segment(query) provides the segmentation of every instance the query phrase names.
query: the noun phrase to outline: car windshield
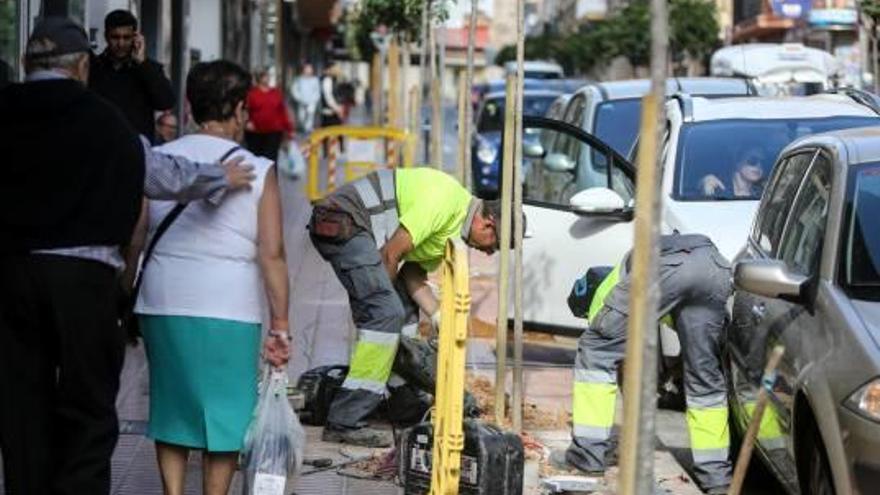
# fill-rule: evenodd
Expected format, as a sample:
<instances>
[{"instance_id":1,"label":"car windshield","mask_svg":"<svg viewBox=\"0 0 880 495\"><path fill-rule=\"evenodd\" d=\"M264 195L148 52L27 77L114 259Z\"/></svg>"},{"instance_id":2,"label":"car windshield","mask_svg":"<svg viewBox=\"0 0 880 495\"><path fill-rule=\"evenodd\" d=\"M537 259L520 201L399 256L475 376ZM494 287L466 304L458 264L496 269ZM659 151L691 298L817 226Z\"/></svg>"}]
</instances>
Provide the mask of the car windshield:
<instances>
[{"instance_id":1,"label":"car windshield","mask_svg":"<svg viewBox=\"0 0 880 495\"><path fill-rule=\"evenodd\" d=\"M627 156L637 137L640 123L641 99L624 99L604 102L598 106L595 116L594 133L596 137L607 144L623 156Z\"/></svg>"},{"instance_id":2,"label":"car windshield","mask_svg":"<svg viewBox=\"0 0 880 495\"><path fill-rule=\"evenodd\" d=\"M844 283L852 292L854 297L876 300L880 300L880 223L877 219L877 215L880 210L880 164L876 163L855 168L851 172L847 198L847 227L844 231L844 245L846 246L844 260Z\"/></svg>"},{"instance_id":3,"label":"car windshield","mask_svg":"<svg viewBox=\"0 0 880 495\"><path fill-rule=\"evenodd\" d=\"M477 132L495 131L503 129L504 117L505 98L501 97L486 100L479 117L477 128ZM544 116L551 105L558 95L552 94L537 96L531 96L526 94L524 98L523 115L528 116Z\"/></svg>"},{"instance_id":4,"label":"car windshield","mask_svg":"<svg viewBox=\"0 0 880 495\"><path fill-rule=\"evenodd\" d=\"M524 71L524 78L543 80L553 80L560 79L561 75L557 72L549 71Z\"/></svg>"},{"instance_id":5,"label":"car windshield","mask_svg":"<svg viewBox=\"0 0 880 495\"><path fill-rule=\"evenodd\" d=\"M872 117L855 117L847 116L815 119L717 120L682 125L676 162L675 184L673 197L680 201L756 200L760 198L777 156L784 147L796 139L808 135L840 129L877 125L880 119Z\"/></svg>"}]
</instances>

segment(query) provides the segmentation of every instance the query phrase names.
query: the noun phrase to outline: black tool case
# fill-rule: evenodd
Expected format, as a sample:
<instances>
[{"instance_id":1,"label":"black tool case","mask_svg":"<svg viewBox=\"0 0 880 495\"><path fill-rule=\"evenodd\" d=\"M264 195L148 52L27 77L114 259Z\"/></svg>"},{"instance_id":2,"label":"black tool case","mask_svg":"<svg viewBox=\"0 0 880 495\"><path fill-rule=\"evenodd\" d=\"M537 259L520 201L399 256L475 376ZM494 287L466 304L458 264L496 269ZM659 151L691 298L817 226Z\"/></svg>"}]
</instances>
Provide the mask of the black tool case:
<instances>
[{"instance_id":1,"label":"black tool case","mask_svg":"<svg viewBox=\"0 0 880 495\"><path fill-rule=\"evenodd\" d=\"M463 425L465 443L461 458L460 495L521 495L523 488L524 453L521 439L515 434L502 430L496 426L473 419L466 419ZM405 431L402 435L399 447L400 475L405 494L410 495L426 494L430 492L433 439L431 422L423 422Z\"/></svg>"},{"instance_id":2,"label":"black tool case","mask_svg":"<svg viewBox=\"0 0 880 495\"><path fill-rule=\"evenodd\" d=\"M304 395L304 408L299 413L301 421L305 424L317 426L324 426L333 398L344 381L348 371L348 366L340 365L332 366L323 366L309 370L302 374L299 379L296 388Z\"/></svg>"}]
</instances>

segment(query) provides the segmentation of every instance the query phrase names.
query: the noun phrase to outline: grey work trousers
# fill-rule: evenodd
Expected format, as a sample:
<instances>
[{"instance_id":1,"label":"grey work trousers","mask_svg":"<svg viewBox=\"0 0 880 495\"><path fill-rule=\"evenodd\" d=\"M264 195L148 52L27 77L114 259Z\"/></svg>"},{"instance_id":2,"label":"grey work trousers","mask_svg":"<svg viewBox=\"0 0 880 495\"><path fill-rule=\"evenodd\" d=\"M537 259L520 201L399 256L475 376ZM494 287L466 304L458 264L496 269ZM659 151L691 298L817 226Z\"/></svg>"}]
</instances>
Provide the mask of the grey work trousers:
<instances>
[{"instance_id":1,"label":"grey work trousers","mask_svg":"<svg viewBox=\"0 0 880 495\"><path fill-rule=\"evenodd\" d=\"M712 418L726 417L726 384L720 364L721 339L726 318L725 304L731 290L730 271L726 261L712 246L665 254L660 257L660 315L672 315L680 339L684 364L684 384L688 407L688 416L695 473L701 486L707 488L730 484L731 468L727 450L721 438L727 439L726 419L722 431L710 431L717 441L712 449L698 449L700 442L695 436L694 421L701 432L722 428L717 424L706 424L704 411L717 412ZM590 385L615 386L618 367L624 356L628 319L627 308L611 308L606 305L596 316L587 330L580 336L575 366L575 380L587 386L579 390L589 390ZM605 455L612 442L610 425L580 424L574 424L573 440L566 454L567 461L586 471L599 471L605 469ZM614 289L617 301L627 300L631 281L628 275L623 275ZM590 407L590 399L582 396L580 404Z\"/></svg>"},{"instance_id":2,"label":"grey work trousers","mask_svg":"<svg viewBox=\"0 0 880 495\"><path fill-rule=\"evenodd\" d=\"M352 357L349 374L333 400L328 416L327 425L332 428L359 428L366 424L365 420L377 407L385 397L387 384L403 326L418 321L418 308L404 290L402 283L393 284L388 275L380 254L371 235L364 231L360 231L346 242L329 242L312 234L312 242L323 258L330 263L336 275L348 294L349 302L358 337Z\"/></svg>"}]
</instances>

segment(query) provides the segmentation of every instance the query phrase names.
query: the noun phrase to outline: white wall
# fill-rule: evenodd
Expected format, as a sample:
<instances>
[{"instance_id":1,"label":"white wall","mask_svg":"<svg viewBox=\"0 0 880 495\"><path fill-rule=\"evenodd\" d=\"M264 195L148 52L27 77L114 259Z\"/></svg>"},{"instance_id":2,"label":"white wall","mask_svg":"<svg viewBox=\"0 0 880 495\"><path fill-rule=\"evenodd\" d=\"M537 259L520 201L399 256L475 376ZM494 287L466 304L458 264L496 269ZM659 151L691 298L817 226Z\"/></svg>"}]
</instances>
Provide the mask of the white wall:
<instances>
[{"instance_id":1,"label":"white wall","mask_svg":"<svg viewBox=\"0 0 880 495\"><path fill-rule=\"evenodd\" d=\"M201 51L201 61L209 61L221 58L222 54L222 42L221 31L222 27L221 10L221 2L214 0L191 0L190 5L189 34L188 44L190 49L196 49Z\"/></svg>"}]
</instances>

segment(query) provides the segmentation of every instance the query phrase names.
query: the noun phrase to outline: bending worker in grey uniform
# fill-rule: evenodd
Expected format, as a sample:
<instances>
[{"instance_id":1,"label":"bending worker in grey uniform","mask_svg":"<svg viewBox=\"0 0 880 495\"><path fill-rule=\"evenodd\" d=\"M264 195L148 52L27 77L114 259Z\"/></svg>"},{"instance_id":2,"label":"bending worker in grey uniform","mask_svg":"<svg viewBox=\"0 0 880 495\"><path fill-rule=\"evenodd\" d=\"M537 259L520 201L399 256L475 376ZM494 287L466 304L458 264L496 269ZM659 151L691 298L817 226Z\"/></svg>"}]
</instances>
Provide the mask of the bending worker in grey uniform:
<instances>
[{"instance_id":1,"label":"bending worker in grey uniform","mask_svg":"<svg viewBox=\"0 0 880 495\"><path fill-rule=\"evenodd\" d=\"M661 235L659 266L660 314L670 316L681 342L684 365L684 385L687 401L687 422L697 481L707 493L726 493L731 477L731 463L728 456L729 440L726 386L720 363L720 339L727 314L725 305L731 289L729 264L706 235ZM575 365L575 381L573 395L573 441L565 452L554 452L550 460L557 466L567 465L592 474L604 472L614 422L618 367L624 357L631 285L629 267L631 252L622 262L596 286L583 279L577 281L569 302L578 317L588 316L590 326L580 337ZM583 296L585 303L571 304L575 296Z\"/></svg>"},{"instance_id":2,"label":"bending worker in grey uniform","mask_svg":"<svg viewBox=\"0 0 880 495\"><path fill-rule=\"evenodd\" d=\"M450 175L432 168L403 168L374 172L337 190L316 205L309 226L312 241L324 259L329 261L347 293L358 337L351 359L347 377L332 403L323 435L324 441L334 441L374 447L389 446L393 440L389 433L367 427L365 420L383 399L396 353L402 328L408 319L417 322L418 314L414 301L435 320L438 312L437 304L426 282L426 274L440 266L448 239L459 237L472 247L491 254L497 247L496 220L499 216L498 202L484 202L474 197Z\"/></svg>"}]
</instances>

